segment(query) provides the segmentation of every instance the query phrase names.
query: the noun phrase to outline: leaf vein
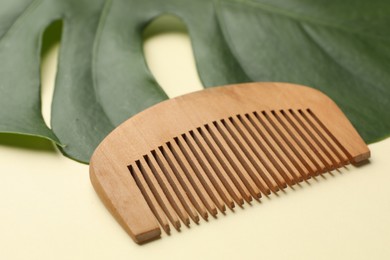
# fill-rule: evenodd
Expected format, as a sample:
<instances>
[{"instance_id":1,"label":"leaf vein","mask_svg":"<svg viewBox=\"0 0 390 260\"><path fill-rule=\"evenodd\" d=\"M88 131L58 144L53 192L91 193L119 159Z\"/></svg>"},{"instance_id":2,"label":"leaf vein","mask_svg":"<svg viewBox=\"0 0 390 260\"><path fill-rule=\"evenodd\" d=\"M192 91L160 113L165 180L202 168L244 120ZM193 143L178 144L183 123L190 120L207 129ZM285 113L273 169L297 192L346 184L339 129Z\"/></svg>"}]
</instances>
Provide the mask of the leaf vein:
<instances>
[{"instance_id":1,"label":"leaf vein","mask_svg":"<svg viewBox=\"0 0 390 260\"><path fill-rule=\"evenodd\" d=\"M315 19L312 17L294 13L271 5L253 1L249 0L224 0L227 2L235 2L236 4L249 5L256 8L260 9L266 12L285 17L296 21L296 22L312 24L314 26L321 26L330 29L338 30L349 34L353 34L370 38L378 39L384 41L390 41L390 39L383 37L375 35L364 33L360 31L353 31L349 28L345 28L341 26L334 24L328 22L323 20Z\"/></svg>"},{"instance_id":2,"label":"leaf vein","mask_svg":"<svg viewBox=\"0 0 390 260\"><path fill-rule=\"evenodd\" d=\"M94 92L94 96L96 101L104 114L104 115L109 123L110 123L113 129L116 125L112 122L104 108L97 93L98 93L97 89L98 83L97 77L96 77L97 55L100 45L99 46L100 41L99 40L101 36L103 30L103 26L109 13L112 4L112 0L107 0L103 7L101 17L100 17L96 33L95 40L93 41L95 41L92 52L92 80Z\"/></svg>"},{"instance_id":3,"label":"leaf vein","mask_svg":"<svg viewBox=\"0 0 390 260\"><path fill-rule=\"evenodd\" d=\"M15 30L15 29L18 25L22 19L24 17L28 15L28 13L32 12L32 10L38 6L42 0L34 0L20 13L22 14L18 15L14 22L11 25L0 37L0 41L1 41L6 38L11 31Z\"/></svg>"}]
</instances>

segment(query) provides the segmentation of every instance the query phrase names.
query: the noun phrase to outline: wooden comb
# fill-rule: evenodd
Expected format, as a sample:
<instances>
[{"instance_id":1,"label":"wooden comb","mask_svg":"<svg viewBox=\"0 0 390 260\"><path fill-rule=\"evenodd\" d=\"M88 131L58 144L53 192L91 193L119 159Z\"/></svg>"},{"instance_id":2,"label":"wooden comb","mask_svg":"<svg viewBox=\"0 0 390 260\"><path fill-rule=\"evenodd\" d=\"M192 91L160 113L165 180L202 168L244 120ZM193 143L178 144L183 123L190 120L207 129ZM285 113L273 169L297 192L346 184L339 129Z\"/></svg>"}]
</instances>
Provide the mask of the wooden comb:
<instances>
[{"instance_id":1,"label":"wooden comb","mask_svg":"<svg viewBox=\"0 0 390 260\"><path fill-rule=\"evenodd\" d=\"M159 225L169 234L170 222L176 229L180 229L181 222L188 226L191 218L196 223L202 218L207 219L209 213L214 216L219 212L244 203L278 191L318 175L351 163L356 164L370 157L370 150L342 112L332 100L319 91L308 87L284 83L249 83L212 88L171 99L160 103L134 116L119 126L104 139L93 154L90 164L90 178L95 189L107 207L123 227L138 244L160 237L161 231Z\"/></svg>"}]
</instances>

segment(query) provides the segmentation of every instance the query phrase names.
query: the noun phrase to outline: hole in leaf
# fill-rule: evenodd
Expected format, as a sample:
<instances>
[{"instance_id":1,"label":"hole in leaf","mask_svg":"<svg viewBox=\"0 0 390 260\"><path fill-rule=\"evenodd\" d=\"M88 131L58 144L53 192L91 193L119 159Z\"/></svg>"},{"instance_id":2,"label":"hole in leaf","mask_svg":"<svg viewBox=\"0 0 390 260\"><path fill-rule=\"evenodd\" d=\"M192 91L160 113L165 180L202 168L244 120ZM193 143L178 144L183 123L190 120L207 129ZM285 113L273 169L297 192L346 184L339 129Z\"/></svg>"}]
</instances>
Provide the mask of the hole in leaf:
<instances>
[{"instance_id":1,"label":"hole in leaf","mask_svg":"<svg viewBox=\"0 0 390 260\"><path fill-rule=\"evenodd\" d=\"M203 89L203 87L198 75L190 39L186 26L178 17L170 15L162 15L152 21L145 29L143 33L144 46L143 46L145 58L148 66L157 81L167 94L171 98L176 96Z\"/></svg>"},{"instance_id":2,"label":"hole in leaf","mask_svg":"<svg viewBox=\"0 0 390 260\"><path fill-rule=\"evenodd\" d=\"M50 24L45 30L42 37L41 54L41 69L40 67L41 75L41 93L42 103L41 107L42 115L47 125L50 126L51 105L54 89L56 75L57 71L58 55L60 47L63 23L60 19Z\"/></svg>"}]
</instances>

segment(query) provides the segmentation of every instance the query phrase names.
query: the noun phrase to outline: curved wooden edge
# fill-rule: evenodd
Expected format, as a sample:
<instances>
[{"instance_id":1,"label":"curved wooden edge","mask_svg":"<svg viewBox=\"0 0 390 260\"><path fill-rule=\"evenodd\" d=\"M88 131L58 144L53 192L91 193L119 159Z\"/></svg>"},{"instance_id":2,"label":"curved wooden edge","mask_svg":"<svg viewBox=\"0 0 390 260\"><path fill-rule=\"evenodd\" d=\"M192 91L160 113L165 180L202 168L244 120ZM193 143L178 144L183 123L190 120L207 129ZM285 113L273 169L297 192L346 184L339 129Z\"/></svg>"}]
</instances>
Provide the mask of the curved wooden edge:
<instances>
[{"instance_id":1,"label":"curved wooden edge","mask_svg":"<svg viewBox=\"0 0 390 260\"><path fill-rule=\"evenodd\" d=\"M310 90L317 91L322 97L323 101L317 104L313 104L311 109L309 110L314 112L315 116L324 124L324 128L328 129L328 134L334 137L347 154L351 163L357 165L366 160L370 158L371 154L369 148L360 135L346 116L333 100L320 91L315 89Z\"/></svg>"},{"instance_id":2,"label":"curved wooden edge","mask_svg":"<svg viewBox=\"0 0 390 260\"><path fill-rule=\"evenodd\" d=\"M161 140L166 141L191 129L213 121L233 115L261 110L284 109L291 108L295 109L310 108L320 119L350 154L350 162L357 163L370 158L370 153L366 144L340 109L330 98L320 91L306 86L288 83L270 82L262 82L260 83L246 83L209 88L184 95L159 103L139 113L123 123L106 137L96 150L105 149L104 147L126 131L128 136L139 136L138 140L132 140L122 139L138 149L129 152L129 154L147 154L148 151L161 145ZM141 151L140 147L145 147L145 151ZM155 129L159 129L160 133L156 133Z\"/></svg>"},{"instance_id":3,"label":"curved wooden edge","mask_svg":"<svg viewBox=\"0 0 390 260\"><path fill-rule=\"evenodd\" d=\"M93 186L100 198L108 209L126 231L133 239L137 243L142 243L159 238L161 234L161 231L155 218L138 188L134 180L125 166L121 169L115 169L108 166L100 165L96 168L93 161L91 162L90 169L90 179Z\"/></svg>"},{"instance_id":4,"label":"curved wooden edge","mask_svg":"<svg viewBox=\"0 0 390 260\"><path fill-rule=\"evenodd\" d=\"M95 151L91 159L90 170L91 181L96 191L111 212L130 235L138 244L159 237L161 232L156 219L127 167L164 143L188 131L220 119L239 114L251 113L255 111L285 109L306 110L310 109L326 127L326 131L331 133L348 156L349 162L358 163L367 159L370 155L369 149L347 118L331 99L318 90L304 86L286 83L246 83L212 88L192 93L162 102L143 111L123 123L107 136Z\"/></svg>"}]
</instances>

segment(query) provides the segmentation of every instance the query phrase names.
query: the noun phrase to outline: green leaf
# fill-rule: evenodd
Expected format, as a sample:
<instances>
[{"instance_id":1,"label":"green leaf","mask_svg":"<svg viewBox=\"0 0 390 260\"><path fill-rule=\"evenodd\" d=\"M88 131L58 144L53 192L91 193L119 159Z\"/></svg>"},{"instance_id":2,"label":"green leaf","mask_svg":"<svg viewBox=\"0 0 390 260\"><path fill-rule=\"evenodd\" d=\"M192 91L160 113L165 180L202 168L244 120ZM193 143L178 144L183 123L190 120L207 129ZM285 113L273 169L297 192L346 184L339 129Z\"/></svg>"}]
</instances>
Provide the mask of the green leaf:
<instances>
[{"instance_id":1,"label":"green leaf","mask_svg":"<svg viewBox=\"0 0 390 260\"><path fill-rule=\"evenodd\" d=\"M334 100L357 128L366 142L373 142L389 136L390 126L390 2L381 0L361 1L319 1L299 0L287 1L277 0L245 1L221 0L217 10L224 34L230 48L246 73L254 81L282 81L298 83L320 89Z\"/></svg>"},{"instance_id":2,"label":"green leaf","mask_svg":"<svg viewBox=\"0 0 390 260\"><path fill-rule=\"evenodd\" d=\"M313 1L305 0L260 0L256 1L234 0L213 1L209 0L107 0L2 0L0 18L0 132L18 133L45 137L58 143L66 156L87 163L95 147L113 128L129 117L154 104L168 98L147 67L142 47L144 29L155 18L163 14L171 14L180 18L187 26L191 38L199 74L205 87L248 81L284 81L308 85L322 90L337 102L353 123L366 141L371 142L387 137L390 131L390 76L388 72L390 68L390 4L384 0ZM56 83L52 106L51 127L46 126L41 114L40 87L40 58L42 34L49 25L58 20L62 21L63 26Z\"/></svg>"}]
</instances>

